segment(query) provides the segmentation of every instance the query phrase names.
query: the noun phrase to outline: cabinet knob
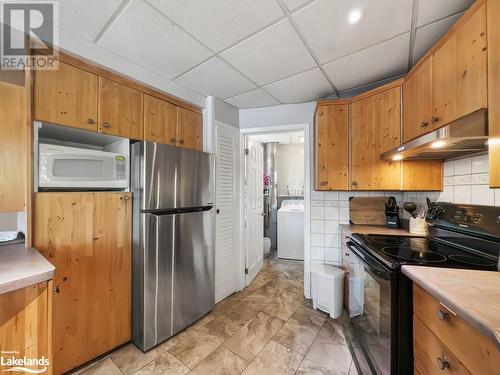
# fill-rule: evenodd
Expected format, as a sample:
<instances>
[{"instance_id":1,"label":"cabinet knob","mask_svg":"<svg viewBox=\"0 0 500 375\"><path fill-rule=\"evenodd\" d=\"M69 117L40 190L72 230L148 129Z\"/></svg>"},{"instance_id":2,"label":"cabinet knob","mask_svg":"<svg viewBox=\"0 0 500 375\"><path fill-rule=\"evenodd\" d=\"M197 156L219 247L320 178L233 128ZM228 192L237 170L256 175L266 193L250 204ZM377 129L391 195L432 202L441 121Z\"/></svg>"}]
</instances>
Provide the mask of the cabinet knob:
<instances>
[{"instance_id":1,"label":"cabinet knob","mask_svg":"<svg viewBox=\"0 0 500 375\"><path fill-rule=\"evenodd\" d=\"M328 185L328 181L322 181L321 183L320 181L320 186L327 186Z\"/></svg>"},{"instance_id":2,"label":"cabinet knob","mask_svg":"<svg viewBox=\"0 0 500 375\"><path fill-rule=\"evenodd\" d=\"M94 124L95 123L94 119L90 118L87 120L88 125L89 124Z\"/></svg>"},{"instance_id":3,"label":"cabinet knob","mask_svg":"<svg viewBox=\"0 0 500 375\"><path fill-rule=\"evenodd\" d=\"M112 126L108 123L106 122L101 125L105 128L109 128Z\"/></svg>"},{"instance_id":4,"label":"cabinet knob","mask_svg":"<svg viewBox=\"0 0 500 375\"><path fill-rule=\"evenodd\" d=\"M120 200L125 201L125 202L130 200L130 196L122 196L121 195Z\"/></svg>"},{"instance_id":5,"label":"cabinet knob","mask_svg":"<svg viewBox=\"0 0 500 375\"><path fill-rule=\"evenodd\" d=\"M450 314L440 309L440 310L437 311L437 315L440 320L445 322L450 320Z\"/></svg>"},{"instance_id":6,"label":"cabinet knob","mask_svg":"<svg viewBox=\"0 0 500 375\"><path fill-rule=\"evenodd\" d=\"M180 144L184 144L185 142L182 138L179 142Z\"/></svg>"},{"instance_id":7,"label":"cabinet knob","mask_svg":"<svg viewBox=\"0 0 500 375\"><path fill-rule=\"evenodd\" d=\"M60 292L60 288L58 284L57 287L56 285L53 289L53 293L54 292L59 294Z\"/></svg>"},{"instance_id":8,"label":"cabinet knob","mask_svg":"<svg viewBox=\"0 0 500 375\"><path fill-rule=\"evenodd\" d=\"M220 213L220 209L217 209L216 212L216 214L219 214Z\"/></svg>"},{"instance_id":9,"label":"cabinet knob","mask_svg":"<svg viewBox=\"0 0 500 375\"><path fill-rule=\"evenodd\" d=\"M431 120L432 123L435 123L439 121L441 119L437 118L439 117L433 116Z\"/></svg>"},{"instance_id":10,"label":"cabinet knob","mask_svg":"<svg viewBox=\"0 0 500 375\"><path fill-rule=\"evenodd\" d=\"M437 360L437 364L439 369L443 371L447 369L450 369L450 364L446 359L438 357Z\"/></svg>"},{"instance_id":11,"label":"cabinet knob","mask_svg":"<svg viewBox=\"0 0 500 375\"><path fill-rule=\"evenodd\" d=\"M421 123L421 127L424 128L428 126L430 124L426 121L425 121Z\"/></svg>"},{"instance_id":12,"label":"cabinet knob","mask_svg":"<svg viewBox=\"0 0 500 375\"><path fill-rule=\"evenodd\" d=\"M170 141L171 143L175 143L176 142L176 138L171 138Z\"/></svg>"}]
</instances>

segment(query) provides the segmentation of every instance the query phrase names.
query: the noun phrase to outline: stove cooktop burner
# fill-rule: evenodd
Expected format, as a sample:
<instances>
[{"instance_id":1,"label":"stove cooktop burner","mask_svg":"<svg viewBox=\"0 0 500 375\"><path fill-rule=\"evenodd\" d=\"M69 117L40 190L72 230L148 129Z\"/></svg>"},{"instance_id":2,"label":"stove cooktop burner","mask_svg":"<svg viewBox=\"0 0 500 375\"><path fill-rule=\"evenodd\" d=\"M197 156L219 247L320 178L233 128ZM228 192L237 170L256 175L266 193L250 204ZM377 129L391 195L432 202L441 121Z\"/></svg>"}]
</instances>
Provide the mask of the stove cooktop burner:
<instances>
[{"instance_id":1,"label":"stove cooktop burner","mask_svg":"<svg viewBox=\"0 0 500 375\"><path fill-rule=\"evenodd\" d=\"M382 251L385 254L395 258L423 263L435 263L444 262L448 259L446 258L447 257L432 251L417 251L409 247L400 246L389 246L383 248Z\"/></svg>"},{"instance_id":2,"label":"stove cooktop burner","mask_svg":"<svg viewBox=\"0 0 500 375\"><path fill-rule=\"evenodd\" d=\"M407 242L400 239L387 237L388 238L380 237L378 238L370 238L371 241L377 243L385 245L389 245L394 246L403 245Z\"/></svg>"},{"instance_id":3,"label":"stove cooktop burner","mask_svg":"<svg viewBox=\"0 0 500 375\"><path fill-rule=\"evenodd\" d=\"M487 259L481 258L476 256L464 255L450 255L449 258L460 263L471 265L480 266L495 266L495 262L492 261Z\"/></svg>"}]
</instances>

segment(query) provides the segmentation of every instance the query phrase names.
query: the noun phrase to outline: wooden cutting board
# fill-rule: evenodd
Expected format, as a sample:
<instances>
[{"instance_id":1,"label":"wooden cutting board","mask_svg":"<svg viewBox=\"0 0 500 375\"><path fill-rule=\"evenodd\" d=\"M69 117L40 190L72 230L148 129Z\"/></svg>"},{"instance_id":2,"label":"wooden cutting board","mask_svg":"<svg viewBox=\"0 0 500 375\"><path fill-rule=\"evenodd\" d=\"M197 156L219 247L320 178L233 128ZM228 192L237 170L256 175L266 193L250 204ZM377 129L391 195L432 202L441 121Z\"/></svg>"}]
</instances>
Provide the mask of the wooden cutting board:
<instances>
[{"instance_id":1,"label":"wooden cutting board","mask_svg":"<svg viewBox=\"0 0 500 375\"><path fill-rule=\"evenodd\" d=\"M390 197L352 197L349 204L350 212L350 220L351 224L362 225L386 225L385 205Z\"/></svg>"}]
</instances>

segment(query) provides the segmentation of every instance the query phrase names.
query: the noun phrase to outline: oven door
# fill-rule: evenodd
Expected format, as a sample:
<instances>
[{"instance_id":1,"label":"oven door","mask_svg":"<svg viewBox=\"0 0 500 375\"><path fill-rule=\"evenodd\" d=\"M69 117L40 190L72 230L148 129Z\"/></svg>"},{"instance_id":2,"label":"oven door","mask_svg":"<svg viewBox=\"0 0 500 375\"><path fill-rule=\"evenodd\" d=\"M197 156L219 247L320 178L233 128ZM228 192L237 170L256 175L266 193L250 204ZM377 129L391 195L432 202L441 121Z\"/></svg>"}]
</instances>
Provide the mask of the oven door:
<instances>
[{"instance_id":1,"label":"oven door","mask_svg":"<svg viewBox=\"0 0 500 375\"><path fill-rule=\"evenodd\" d=\"M386 375L395 374L397 363L394 355L395 351L397 332L397 318L393 308L395 289L395 274L384 267L365 250L361 248L350 240L347 245L360 264L359 281L362 287L356 288L359 295L355 296L361 308L361 315L351 318L351 325L356 339L361 348L367 363L373 373Z\"/></svg>"}]
</instances>

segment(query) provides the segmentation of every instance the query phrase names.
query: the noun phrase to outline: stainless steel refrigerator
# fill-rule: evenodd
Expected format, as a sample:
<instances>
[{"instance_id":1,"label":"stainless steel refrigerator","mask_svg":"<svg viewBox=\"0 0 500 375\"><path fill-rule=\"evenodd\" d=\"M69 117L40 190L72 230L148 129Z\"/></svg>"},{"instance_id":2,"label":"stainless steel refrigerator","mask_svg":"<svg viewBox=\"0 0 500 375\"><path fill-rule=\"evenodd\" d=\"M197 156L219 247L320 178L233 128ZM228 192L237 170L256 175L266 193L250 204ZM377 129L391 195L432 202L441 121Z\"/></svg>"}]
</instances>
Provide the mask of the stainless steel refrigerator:
<instances>
[{"instance_id":1,"label":"stainless steel refrigerator","mask_svg":"<svg viewBox=\"0 0 500 375\"><path fill-rule=\"evenodd\" d=\"M131 183L133 194L133 241L132 340L143 352L151 349L191 324L213 309L215 284L214 279L215 216L214 208L215 190L215 163L214 156L206 153L147 142L137 142L131 146Z\"/></svg>"}]
</instances>

